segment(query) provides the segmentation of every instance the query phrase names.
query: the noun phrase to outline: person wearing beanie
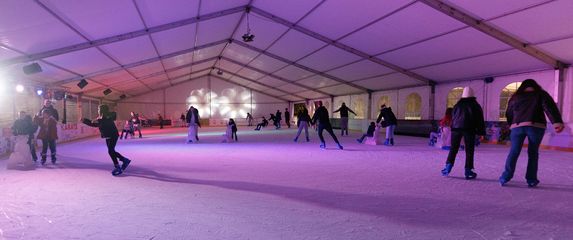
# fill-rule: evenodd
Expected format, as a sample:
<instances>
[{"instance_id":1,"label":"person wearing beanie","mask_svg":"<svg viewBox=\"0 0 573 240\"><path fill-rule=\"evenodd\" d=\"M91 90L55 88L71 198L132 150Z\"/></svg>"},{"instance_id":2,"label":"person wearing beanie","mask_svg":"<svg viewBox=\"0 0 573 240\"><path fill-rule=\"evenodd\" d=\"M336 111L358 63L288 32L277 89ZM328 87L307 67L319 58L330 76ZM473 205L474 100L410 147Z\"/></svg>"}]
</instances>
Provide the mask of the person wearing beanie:
<instances>
[{"instance_id":1,"label":"person wearing beanie","mask_svg":"<svg viewBox=\"0 0 573 240\"><path fill-rule=\"evenodd\" d=\"M481 107L474 96L473 91L470 87L465 87L462 94L462 98L454 105L452 116L451 131L451 147L447 159L445 167L442 171L442 176L448 176L451 171L455 161L456 156L458 152L462 138L464 139L466 156L465 169L465 178L469 180L477 177L477 174L473 171L474 167L474 152L476 135L483 136L485 135L485 125L483 111Z\"/></svg>"},{"instance_id":2,"label":"person wearing beanie","mask_svg":"<svg viewBox=\"0 0 573 240\"><path fill-rule=\"evenodd\" d=\"M529 187L536 187L539 183L537 176L539 152L539 147L544 135L547 121L545 115L553 123L553 127L556 133L562 132L564 128L563 122L561 115L557 106L550 95L533 79L526 79L520 86L510 99L508 105L506 112L507 122L510 126L511 131L510 135L511 141L511 148L505 163L505 169L499 179L501 186L503 186L513 178L517 160L520 154L524 140L527 136L528 142L528 163L525 177Z\"/></svg>"}]
</instances>

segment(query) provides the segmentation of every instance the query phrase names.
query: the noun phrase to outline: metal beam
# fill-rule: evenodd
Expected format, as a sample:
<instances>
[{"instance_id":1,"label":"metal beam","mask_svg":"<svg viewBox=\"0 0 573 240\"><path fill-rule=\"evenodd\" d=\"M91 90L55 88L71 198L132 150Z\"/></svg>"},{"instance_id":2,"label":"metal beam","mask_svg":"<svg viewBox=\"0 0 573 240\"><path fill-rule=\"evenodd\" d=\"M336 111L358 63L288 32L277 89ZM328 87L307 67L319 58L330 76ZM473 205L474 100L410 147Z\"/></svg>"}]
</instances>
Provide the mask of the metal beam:
<instances>
[{"instance_id":1,"label":"metal beam","mask_svg":"<svg viewBox=\"0 0 573 240\"><path fill-rule=\"evenodd\" d=\"M141 96L147 94L151 92L164 90L165 89L179 85L185 83L200 79L201 78L208 76L210 74L206 74L204 75L203 75L188 79L184 81L174 84L172 85L174 86L167 86L150 91L148 91L135 95L131 96L133 97L131 98ZM126 99L130 98L128 97L129 98L124 98ZM122 101L121 99L120 101Z\"/></svg>"},{"instance_id":2,"label":"metal beam","mask_svg":"<svg viewBox=\"0 0 573 240\"><path fill-rule=\"evenodd\" d=\"M305 70L324 77L327 78L331 79L340 83L346 84L350 86L361 90L367 92L369 91L369 89L362 87L339 78L325 73L308 67L295 62L289 60L279 56L263 50L247 44L243 42L239 41L234 41L232 42L246 48L260 53L275 59L288 64Z\"/></svg>"},{"instance_id":3,"label":"metal beam","mask_svg":"<svg viewBox=\"0 0 573 240\"><path fill-rule=\"evenodd\" d=\"M246 10L247 6L240 6L233 8L182 20L153 27L131 32L100 39L61 48L24 56L14 58L2 61L0 61L0 66L9 65L28 62L59 55L72 52L90 48L138 37L145 35L164 31L200 22L241 12Z\"/></svg>"},{"instance_id":4,"label":"metal beam","mask_svg":"<svg viewBox=\"0 0 573 240\"><path fill-rule=\"evenodd\" d=\"M221 69L225 72L230 75L242 78L252 83L255 83L271 89L279 91L286 94L287 95L291 95L305 99L305 97L301 96L300 95L288 92L275 87L271 86L270 85L258 82L257 81L244 76L240 75L236 73L232 73L223 69ZM277 98L280 96L272 96ZM280 100L284 100L286 99L282 99ZM251 89L253 88L248 88ZM268 95L270 94L265 94Z\"/></svg>"},{"instance_id":5,"label":"metal beam","mask_svg":"<svg viewBox=\"0 0 573 240\"><path fill-rule=\"evenodd\" d=\"M195 71L174 77L173 79L176 79L197 73L207 70L211 69L211 67L206 67L208 68L205 68ZM117 87L122 86L129 83L138 82L134 80L128 80L130 81L126 81L120 82L113 86ZM98 88L91 89L89 90L82 93L88 93L97 91L107 88L105 87L100 87ZM172 86L172 83L169 84ZM164 72L159 72L162 73ZM154 90L156 89L151 89Z\"/></svg>"},{"instance_id":6,"label":"metal beam","mask_svg":"<svg viewBox=\"0 0 573 240\"><path fill-rule=\"evenodd\" d=\"M136 78L132 80L128 80L115 83L114 83L108 86L120 86L127 83L130 83L149 78L157 76L178 70L195 65L196 65L207 62L212 61L218 58L219 57L212 57L195 62L183 65L173 68L168 69L164 71L161 71L153 73L143 76L139 78ZM90 91L95 91L97 89L93 89L85 92L85 93L92 92ZM211 68L211 67L200 70L202 71ZM192 72L185 75L191 74L194 73ZM181 76L179 76L175 78L179 78ZM196 71L196 72L200 72L200 71Z\"/></svg>"},{"instance_id":7,"label":"metal beam","mask_svg":"<svg viewBox=\"0 0 573 240\"><path fill-rule=\"evenodd\" d=\"M212 74L210 74L211 76L219 80L236 85L249 89L252 91L257 92L261 94L267 95L267 96L275 98L282 100L286 102L290 101L282 98L277 96L273 96L265 92L250 88L247 86L235 82L229 81L231 80L224 79L220 77L216 76Z\"/></svg>"},{"instance_id":8,"label":"metal beam","mask_svg":"<svg viewBox=\"0 0 573 240\"><path fill-rule=\"evenodd\" d=\"M366 59L384 66L393 70L409 76L422 82L428 84L432 83L433 81L420 75L378 58L370 55L366 53L353 48L349 46L328 38L315 32L276 16L272 14L261 9L252 6L250 10L266 18L275 22L296 30L307 35L343 50L361 57L361 58ZM362 86L360 89L364 89Z\"/></svg>"},{"instance_id":9,"label":"metal beam","mask_svg":"<svg viewBox=\"0 0 573 240\"><path fill-rule=\"evenodd\" d=\"M61 85L80 80L84 78L90 78L122 70L139 66L161 60L181 55L185 54L202 49L222 44L228 42L228 39L218 41L195 47L164 55L147 59L140 61L128 64L99 71L64 80L51 84L54 85Z\"/></svg>"},{"instance_id":10,"label":"metal beam","mask_svg":"<svg viewBox=\"0 0 573 240\"><path fill-rule=\"evenodd\" d=\"M547 54L537 48L515 38L491 25L486 22L476 18L439 0L419 0L423 3L467 25L492 37L511 46L516 49L533 57L545 63L550 65L556 69L566 65L568 65Z\"/></svg>"},{"instance_id":11,"label":"metal beam","mask_svg":"<svg viewBox=\"0 0 573 240\"><path fill-rule=\"evenodd\" d=\"M282 81L305 89L308 90L317 92L327 96L330 96L331 94L314 89L296 82L285 79L279 76L273 74L248 65L229 58L223 57L221 58L225 60L241 66L248 69L264 74Z\"/></svg>"}]
</instances>

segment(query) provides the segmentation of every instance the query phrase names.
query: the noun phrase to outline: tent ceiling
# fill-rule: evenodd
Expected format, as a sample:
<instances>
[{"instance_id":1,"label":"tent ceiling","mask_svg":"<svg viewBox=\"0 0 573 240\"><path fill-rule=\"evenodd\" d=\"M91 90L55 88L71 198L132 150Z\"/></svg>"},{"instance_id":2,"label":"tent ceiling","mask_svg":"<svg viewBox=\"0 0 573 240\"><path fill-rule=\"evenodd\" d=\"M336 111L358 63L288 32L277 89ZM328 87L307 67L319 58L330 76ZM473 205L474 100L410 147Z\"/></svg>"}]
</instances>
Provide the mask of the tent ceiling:
<instances>
[{"instance_id":1,"label":"tent ceiling","mask_svg":"<svg viewBox=\"0 0 573 240\"><path fill-rule=\"evenodd\" d=\"M573 61L573 29L557 23L572 22L573 1L559 0L517 0L495 1L445 0L363 0L357 1L315 0L273 1L253 0L222 1L188 0L157 1L153 0L104 0L98 1L39 0L35 1L0 1L0 73L6 77L65 88L72 92L83 92L90 96L103 97L100 91L109 87L115 92L105 97L111 99L124 93L131 96L170 86L207 74L287 100L295 100L425 85L434 82L469 79L532 70L553 68L552 59L567 64ZM27 76L20 71L22 66L37 61L42 67L42 73ZM455 18L461 14L495 30L489 32ZM249 43L242 42L241 36L247 31L247 13L249 8L248 21L255 40ZM75 84L83 77L91 84L80 90ZM219 77L211 68L221 68L225 73ZM526 47L516 47L515 43L521 44Z\"/></svg>"}]
</instances>

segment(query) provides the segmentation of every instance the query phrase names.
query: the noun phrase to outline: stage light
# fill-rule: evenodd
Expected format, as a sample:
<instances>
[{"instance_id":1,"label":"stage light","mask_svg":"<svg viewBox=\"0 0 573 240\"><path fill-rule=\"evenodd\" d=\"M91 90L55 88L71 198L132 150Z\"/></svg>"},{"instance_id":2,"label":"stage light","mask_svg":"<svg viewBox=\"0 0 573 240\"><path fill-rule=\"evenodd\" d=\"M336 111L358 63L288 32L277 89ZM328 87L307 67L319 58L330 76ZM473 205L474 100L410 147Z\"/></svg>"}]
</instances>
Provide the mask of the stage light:
<instances>
[{"instance_id":1,"label":"stage light","mask_svg":"<svg viewBox=\"0 0 573 240\"><path fill-rule=\"evenodd\" d=\"M251 32L249 18L250 8L247 8L246 12L247 22L247 33L246 33L243 35L242 36L243 41L246 42L252 42L254 40L255 36L253 33L252 35Z\"/></svg>"},{"instance_id":2,"label":"stage light","mask_svg":"<svg viewBox=\"0 0 573 240\"><path fill-rule=\"evenodd\" d=\"M77 86L81 89L82 89L89 84L88 83L85 79L83 79L79 82L78 82Z\"/></svg>"},{"instance_id":3,"label":"stage light","mask_svg":"<svg viewBox=\"0 0 573 240\"><path fill-rule=\"evenodd\" d=\"M221 69L217 69L219 70L215 73L218 75L223 75L223 71Z\"/></svg>"},{"instance_id":4,"label":"stage light","mask_svg":"<svg viewBox=\"0 0 573 240\"><path fill-rule=\"evenodd\" d=\"M20 84L16 85L16 91L20 93L22 93L24 90L24 86Z\"/></svg>"},{"instance_id":5,"label":"stage light","mask_svg":"<svg viewBox=\"0 0 573 240\"><path fill-rule=\"evenodd\" d=\"M112 91L112 90L108 88L109 89L104 90L103 93L105 95L109 95Z\"/></svg>"},{"instance_id":6,"label":"stage light","mask_svg":"<svg viewBox=\"0 0 573 240\"><path fill-rule=\"evenodd\" d=\"M36 92L38 96L40 96L45 92L41 89L37 89Z\"/></svg>"}]
</instances>

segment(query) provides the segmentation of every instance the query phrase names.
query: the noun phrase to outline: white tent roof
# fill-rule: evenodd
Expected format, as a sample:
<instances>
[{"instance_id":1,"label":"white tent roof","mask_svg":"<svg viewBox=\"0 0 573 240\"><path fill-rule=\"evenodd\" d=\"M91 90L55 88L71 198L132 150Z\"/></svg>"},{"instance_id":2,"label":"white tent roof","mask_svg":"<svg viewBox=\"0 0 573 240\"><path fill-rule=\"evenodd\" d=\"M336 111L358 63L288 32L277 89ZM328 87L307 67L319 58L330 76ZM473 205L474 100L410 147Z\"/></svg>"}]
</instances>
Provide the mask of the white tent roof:
<instances>
[{"instance_id":1,"label":"white tent roof","mask_svg":"<svg viewBox=\"0 0 573 240\"><path fill-rule=\"evenodd\" d=\"M218 67L223 71L221 78L284 99L293 101L306 99L426 85L436 83L559 67L573 62L573 28L569 26L573 19L573 1L569 0L442 0L365 0L355 1L339 0L253 1L157 0L7 0L0 2L0 72L10 79L64 88L71 92L101 97L104 89L111 88L114 92L106 98L115 99L122 94L132 96L171 86L209 74L216 74ZM44 72L31 75L22 74L21 67L32 62L39 62ZM243 42L241 36L247 32L247 11L250 28L255 37L253 42ZM75 84L84 77L90 84L81 90Z\"/></svg>"}]
</instances>

